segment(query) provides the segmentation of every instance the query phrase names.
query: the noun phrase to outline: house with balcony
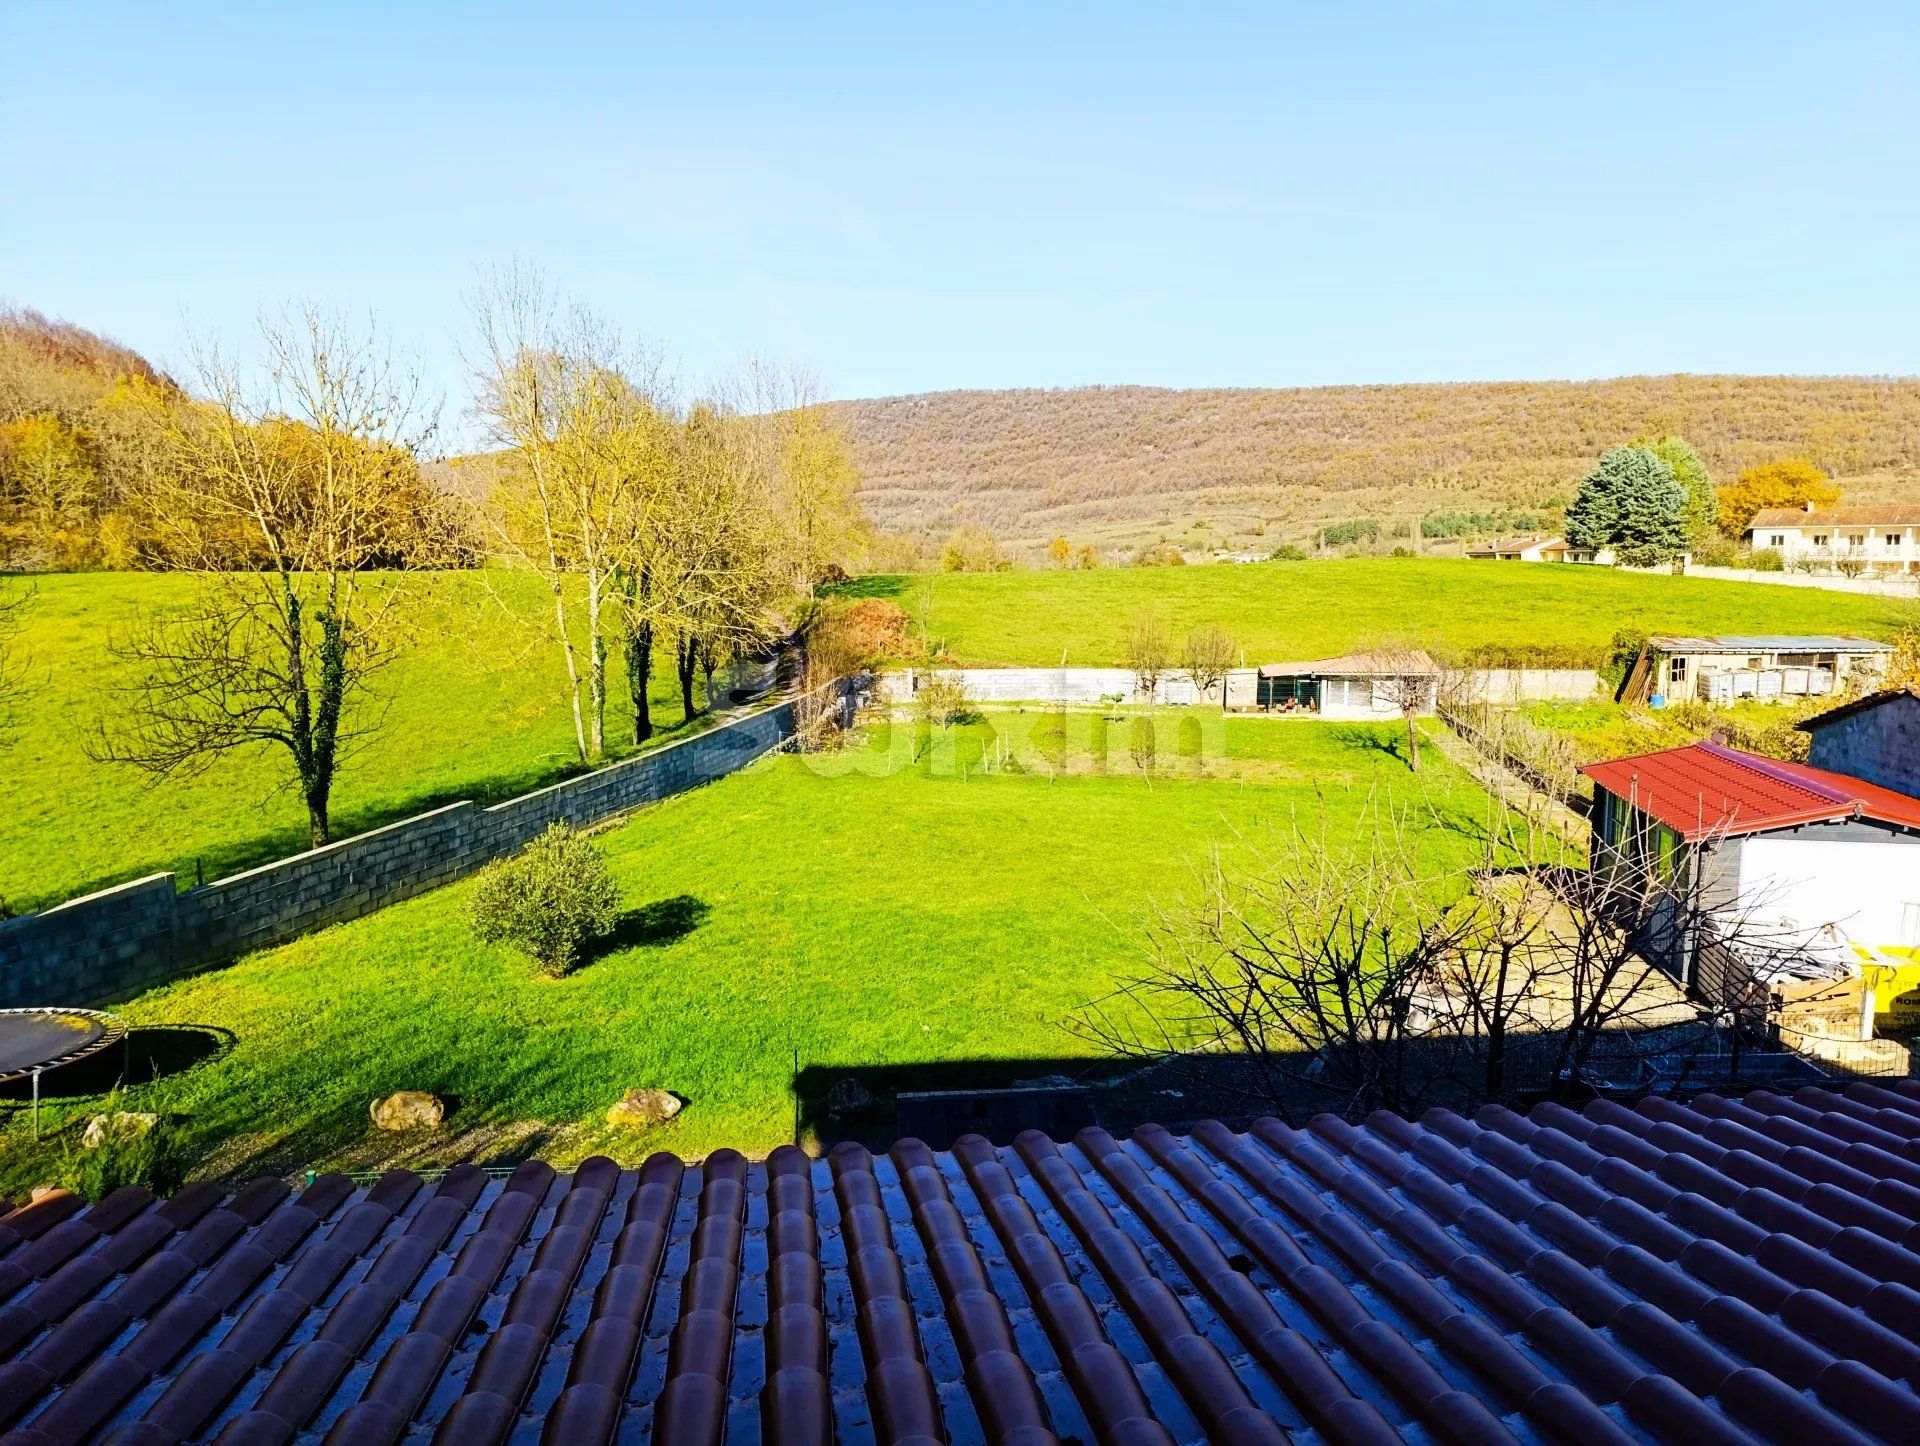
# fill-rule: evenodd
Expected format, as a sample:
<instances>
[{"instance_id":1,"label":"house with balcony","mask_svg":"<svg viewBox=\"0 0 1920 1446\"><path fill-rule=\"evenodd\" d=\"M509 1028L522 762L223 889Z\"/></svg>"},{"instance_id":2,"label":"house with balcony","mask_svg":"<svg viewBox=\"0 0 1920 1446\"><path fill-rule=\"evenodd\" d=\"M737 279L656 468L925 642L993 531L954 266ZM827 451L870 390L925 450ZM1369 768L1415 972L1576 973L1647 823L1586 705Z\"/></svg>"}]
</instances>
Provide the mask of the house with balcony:
<instances>
[{"instance_id":1,"label":"house with balcony","mask_svg":"<svg viewBox=\"0 0 1920 1446\"><path fill-rule=\"evenodd\" d=\"M1861 571L1882 575L1920 573L1920 505L1897 505L1842 507L1823 509L1765 509L1756 514L1747 533L1753 548L1778 551L1787 564L1851 570L1856 564Z\"/></svg>"}]
</instances>

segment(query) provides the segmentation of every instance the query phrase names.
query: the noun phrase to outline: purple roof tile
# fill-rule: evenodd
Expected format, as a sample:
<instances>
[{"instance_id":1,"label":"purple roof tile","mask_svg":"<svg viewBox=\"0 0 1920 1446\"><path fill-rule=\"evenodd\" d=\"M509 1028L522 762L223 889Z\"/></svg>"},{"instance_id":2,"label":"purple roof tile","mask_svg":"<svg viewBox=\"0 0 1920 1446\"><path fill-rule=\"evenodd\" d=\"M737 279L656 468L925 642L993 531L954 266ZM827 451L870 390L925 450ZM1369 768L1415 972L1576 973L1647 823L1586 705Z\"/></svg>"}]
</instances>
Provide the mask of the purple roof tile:
<instances>
[{"instance_id":1,"label":"purple roof tile","mask_svg":"<svg viewBox=\"0 0 1920 1446\"><path fill-rule=\"evenodd\" d=\"M1457 1114L1200 1127L1185 1137L1148 1125L1124 1140L1093 1127L1064 1142L1031 1131L1004 1148L970 1136L944 1154L907 1139L882 1156L845 1144L820 1161L785 1147L760 1164L726 1150L695 1166L660 1154L633 1171L596 1158L563 1177L533 1161L502 1182L463 1166L430 1185L397 1170L364 1191L331 1175L296 1193L270 1181L227 1195L199 1184L166 1201L126 1189L93 1206L58 1194L0 1215L0 1420L9 1443L378 1442L832 1441L1161 1442L1915 1442L1920 1426L1920 1084L1778 1094Z\"/></svg>"}]
</instances>

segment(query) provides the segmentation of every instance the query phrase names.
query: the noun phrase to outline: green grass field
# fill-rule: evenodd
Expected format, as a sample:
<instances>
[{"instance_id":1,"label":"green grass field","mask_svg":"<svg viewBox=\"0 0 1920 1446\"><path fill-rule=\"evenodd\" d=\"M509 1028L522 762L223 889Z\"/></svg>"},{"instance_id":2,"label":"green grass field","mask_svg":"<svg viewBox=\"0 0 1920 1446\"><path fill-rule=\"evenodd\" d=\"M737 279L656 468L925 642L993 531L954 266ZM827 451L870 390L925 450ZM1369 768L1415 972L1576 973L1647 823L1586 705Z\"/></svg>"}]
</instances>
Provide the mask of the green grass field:
<instances>
[{"instance_id":1,"label":"green grass field","mask_svg":"<svg viewBox=\"0 0 1920 1446\"><path fill-rule=\"evenodd\" d=\"M18 738L0 762L0 898L19 911L159 870L212 878L307 847L306 814L296 793L276 789L292 776L279 751L227 757L200 779L152 785L134 770L91 762L84 749L88 732L102 713L109 639L148 609L162 609L186 596L187 580L175 577L105 573L44 576L36 580L21 642L32 684ZM334 833L341 837L459 798L493 800L543 785L575 769L577 757L559 657L531 624L548 606L529 575L457 574L429 580L417 637L405 655L376 679L387 706L384 730L344 764L335 794ZM672 680L655 678L656 722L681 718ZM609 738L625 737L625 714L616 707L609 715ZM624 675L615 676L612 696L624 699Z\"/></svg>"},{"instance_id":2,"label":"green grass field","mask_svg":"<svg viewBox=\"0 0 1920 1446\"><path fill-rule=\"evenodd\" d=\"M648 809L601 837L634 915L620 944L561 982L544 982L512 951L476 944L465 921L471 884L457 885L116 1006L135 1027L212 1029L232 1042L196 1067L127 1091L122 1107L164 1112L197 1171L245 1175L330 1163L366 1168L389 1158L398 1138L369 1131L367 1104L397 1088L431 1089L457 1101L446 1130L410 1157L417 1163L535 1152L560 1164L599 1149L631 1162L655 1147L694 1155L725 1145L761 1152L794 1136L793 1067L849 1073L914 1063L1088 1057L1096 1052L1064 1023L1137 966L1142 911L1191 896L1211 849L1236 856L1294 818L1339 840L1373 827L1384 809L1432 810L1420 844L1436 867L1473 857L1487 804L1479 788L1430 748L1418 776L1406 769L1398 729L1262 719L1209 720L1220 748L1145 780L1119 748L1109 773L1050 776L1033 735L1049 714L988 714L1005 747L974 732L943 737L916 761L912 729L876 730L843 755L772 757L712 786ZM690 1101L680 1119L642 1135L612 1135L601 1116L628 1087L669 1087ZM48 1176L60 1142L31 1147L18 1109L0 1131L0 1189L19 1189ZM65 1099L49 1117L83 1119L99 1101ZM1176 754L1180 717L1162 712L1163 757ZM1073 715L1075 751L1092 720Z\"/></svg>"},{"instance_id":3,"label":"green grass field","mask_svg":"<svg viewBox=\"0 0 1920 1446\"><path fill-rule=\"evenodd\" d=\"M1886 638L1920 613L1916 602L1821 590L1577 567L1437 559L1358 558L1321 562L879 577L850 584L849 592L894 598L963 664L1115 666L1124 662L1129 626L1144 607L1158 611L1178 640L1194 627L1216 625L1236 638L1248 664L1328 656L1388 638L1409 638L1433 649L1540 645L1586 649L1598 662L1619 630L1707 632L1839 632Z\"/></svg>"}]
</instances>

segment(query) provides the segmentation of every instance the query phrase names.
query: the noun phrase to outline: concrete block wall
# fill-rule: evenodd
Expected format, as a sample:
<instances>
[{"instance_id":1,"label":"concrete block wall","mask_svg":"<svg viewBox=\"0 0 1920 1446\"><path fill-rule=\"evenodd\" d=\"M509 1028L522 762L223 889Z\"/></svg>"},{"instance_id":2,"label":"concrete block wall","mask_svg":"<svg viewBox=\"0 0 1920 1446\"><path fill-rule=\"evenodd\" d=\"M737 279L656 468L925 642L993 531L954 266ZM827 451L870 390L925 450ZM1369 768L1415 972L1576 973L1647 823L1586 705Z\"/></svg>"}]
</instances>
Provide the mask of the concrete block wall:
<instances>
[{"instance_id":1,"label":"concrete block wall","mask_svg":"<svg viewBox=\"0 0 1920 1446\"><path fill-rule=\"evenodd\" d=\"M486 808L462 801L181 893L171 873L157 874L0 923L0 1007L98 1004L129 996L166 981L367 913L448 883L518 849L556 821L585 826L725 776L782 744L794 731L794 704L785 701L689 738ZM848 718L855 700L848 690L840 701Z\"/></svg>"}]
</instances>

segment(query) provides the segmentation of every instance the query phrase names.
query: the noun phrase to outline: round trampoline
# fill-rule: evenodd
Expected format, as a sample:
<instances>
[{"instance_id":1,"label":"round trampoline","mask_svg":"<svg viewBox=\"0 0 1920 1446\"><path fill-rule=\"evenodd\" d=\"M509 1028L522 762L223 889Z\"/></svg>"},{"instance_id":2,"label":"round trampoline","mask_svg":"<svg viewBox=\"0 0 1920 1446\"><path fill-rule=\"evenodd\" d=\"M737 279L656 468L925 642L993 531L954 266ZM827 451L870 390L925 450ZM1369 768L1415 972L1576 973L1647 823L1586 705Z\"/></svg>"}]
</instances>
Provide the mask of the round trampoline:
<instances>
[{"instance_id":1,"label":"round trampoline","mask_svg":"<svg viewBox=\"0 0 1920 1446\"><path fill-rule=\"evenodd\" d=\"M21 1008L0 1010L0 1084L36 1077L43 1072L83 1059L113 1045L124 1037L125 1028L117 1018L104 1012L80 1008Z\"/></svg>"}]
</instances>

